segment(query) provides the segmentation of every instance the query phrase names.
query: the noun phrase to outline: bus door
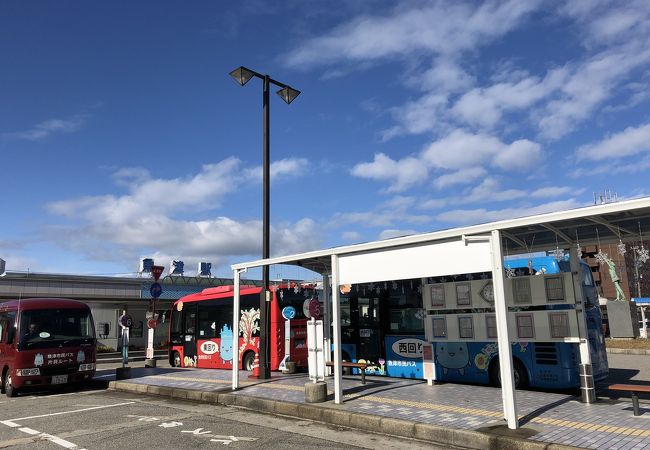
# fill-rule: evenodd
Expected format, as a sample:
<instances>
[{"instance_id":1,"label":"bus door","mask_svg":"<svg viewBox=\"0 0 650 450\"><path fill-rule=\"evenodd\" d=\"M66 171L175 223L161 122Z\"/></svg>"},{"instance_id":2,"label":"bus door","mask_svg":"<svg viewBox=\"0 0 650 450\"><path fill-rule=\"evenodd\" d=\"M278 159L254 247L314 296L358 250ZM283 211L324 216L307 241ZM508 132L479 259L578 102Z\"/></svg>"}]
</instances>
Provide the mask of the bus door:
<instances>
[{"instance_id":1,"label":"bus door","mask_svg":"<svg viewBox=\"0 0 650 450\"><path fill-rule=\"evenodd\" d=\"M381 347L380 318L379 298L364 297L358 296L357 301L358 323L358 339L357 358L376 363L381 356L382 345Z\"/></svg>"},{"instance_id":2,"label":"bus door","mask_svg":"<svg viewBox=\"0 0 650 450\"><path fill-rule=\"evenodd\" d=\"M184 366L188 367L197 366L196 330L197 326L197 309L196 304L189 303L183 309L183 333L182 338L183 342Z\"/></svg>"}]
</instances>

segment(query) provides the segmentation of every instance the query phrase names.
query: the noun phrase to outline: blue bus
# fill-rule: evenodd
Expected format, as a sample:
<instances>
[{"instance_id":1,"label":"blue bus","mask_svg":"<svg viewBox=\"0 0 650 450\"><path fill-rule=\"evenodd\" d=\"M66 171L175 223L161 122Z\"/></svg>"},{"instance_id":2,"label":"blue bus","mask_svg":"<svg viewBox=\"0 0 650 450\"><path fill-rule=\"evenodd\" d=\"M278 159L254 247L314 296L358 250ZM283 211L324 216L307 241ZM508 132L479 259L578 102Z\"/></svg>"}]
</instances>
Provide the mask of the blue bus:
<instances>
[{"instance_id":1,"label":"blue bus","mask_svg":"<svg viewBox=\"0 0 650 450\"><path fill-rule=\"evenodd\" d=\"M342 358L349 361L362 361L368 363L367 374L420 379L424 378L422 358L424 346L432 344L436 369L436 380L443 381L499 385L499 371L494 310L489 303L489 291L484 301L478 298L486 293L477 291L474 286L491 288L491 273L476 273L444 277L393 281L352 285L349 293L341 295L341 316ZM517 333L522 330L512 345L515 385L520 388L529 387L552 389L566 389L579 387L579 349L577 343L563 342L560 334L553 335L556 339L542 340L540 332L535 340L533 319L541 317L547 322L535 324L550 333L562 333L563 328L569 329L568 318L575 307L573 303L559 301L555 304L510 307L517 323ZM580 263L583 299L591 360L595 380L605 379L609 373L597 291L590 269L586 264ZM529 258L515 258L504 261L509 277L519 278L526 283L548 281L547 285L553 287L553 283L572 282L570 276L563 278L557 274L570 273L569 260L559 260L549 256L537 256ZM473 293L475 299L461 306L459 300L450 308L437 310L424 295L431 286L448 289L450 285L459 292ZM448 328L432 330L433 317L445 319L448 326L465 327L454 334ZM481 340L481 332L492 339ZM535 282L534 275L544 275ZM572 285L563 290L573 292Z\"/></svg>"}]
</instances>

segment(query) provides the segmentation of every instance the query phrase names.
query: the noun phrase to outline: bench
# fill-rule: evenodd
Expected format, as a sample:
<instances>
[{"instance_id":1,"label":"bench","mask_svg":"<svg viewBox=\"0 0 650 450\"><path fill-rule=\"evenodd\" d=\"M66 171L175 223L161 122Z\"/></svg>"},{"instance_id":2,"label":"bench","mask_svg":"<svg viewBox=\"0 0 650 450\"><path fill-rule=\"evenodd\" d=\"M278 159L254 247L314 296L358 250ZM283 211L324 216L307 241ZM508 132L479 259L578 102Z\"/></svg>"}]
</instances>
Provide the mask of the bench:
<instances>
[{"instance_id":1,"label":"bench","mask_svg":"<svg viewBox=\"0 0 650 450\"><path fill-rule=\"evenodd\" d=\"M342 361L341 364L342 367L355 368L359 369L361 376L362 382L365 386L365 370L368 364L364 363L359 363L344 361ZM335 366L333 365L335 364L331 361L327 361L325 366L331 367Z\"/></svg>"},{"instance_id":2,"label":"bench","mask_svg":"<svg viewBox=\"0 0 650 450\"><path fill-rule=\"evenodd\" d=\"M634 416L639 416L640 414L638 394L639 392L650 393L650 385L642 385L620 384L609 385L608 388L610 390L630 392L632 400L633 408L633 412Z\"/></svg>"}]
</instances>

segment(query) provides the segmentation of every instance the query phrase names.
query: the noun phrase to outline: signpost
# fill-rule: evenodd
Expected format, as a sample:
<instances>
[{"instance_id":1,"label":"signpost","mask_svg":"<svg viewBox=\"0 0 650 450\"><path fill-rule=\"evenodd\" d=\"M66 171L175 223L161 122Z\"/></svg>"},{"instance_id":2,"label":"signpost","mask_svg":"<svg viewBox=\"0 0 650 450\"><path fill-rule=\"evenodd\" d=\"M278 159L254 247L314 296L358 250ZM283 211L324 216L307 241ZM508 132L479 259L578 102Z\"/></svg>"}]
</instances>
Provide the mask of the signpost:
<instances>
[{"instance_id":1,"label":"signpost","mask_svg":"<svg viewBox=\"0 0 650 450\"><path fill-rule=\"evenodd\" d=\"M288 306L282 309L282 315L285 320L285 353L283 358L279 365L279 370L284 371L282 372L288 371L287 363L290 361L291 334L291 329L290 325L291 319L295 318L296 314L296 309L292 306Z\"/></svg>"},{"instance_id":2,"label":"signpost","mask_svg":"<svg viewBox=\"0 0 650 450\"><path fill-rule=\"evenodd\" d=\"M162 286L158 281L164 270L164 266L157 266L153 265L151 271L155 281L151 285L149 290L151 297L150 310L147 314L147 327L148 329L146 354L145 367L156 367L156 361L154 357L154 331L157 325L157 321L158 315L155 311L156 301L161 295L163 291Z\"/></svg>"},{"instance_id":3,"label":"signpost","mask_svg":"<svg viewBox=\"0 0 650 450\"><path fill-rule=\"evenodd\" d=\"M122 330L122 367L116 369L116 378L117 380L130 378L130 367L128 367L129 332L130 327L133 325L133 321L130 315L127 314L125 309L120 317L119 316L118 322Z\"/></svg>"}]
</instances>

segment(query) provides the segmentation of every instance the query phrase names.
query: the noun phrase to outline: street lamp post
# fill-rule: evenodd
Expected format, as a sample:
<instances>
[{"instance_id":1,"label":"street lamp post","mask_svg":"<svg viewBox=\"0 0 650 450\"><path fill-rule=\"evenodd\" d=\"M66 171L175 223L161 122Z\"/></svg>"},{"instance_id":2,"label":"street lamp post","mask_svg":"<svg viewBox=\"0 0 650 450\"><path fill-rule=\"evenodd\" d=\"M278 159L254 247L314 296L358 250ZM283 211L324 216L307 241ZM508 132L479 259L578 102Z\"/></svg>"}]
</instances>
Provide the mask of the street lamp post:
<instances>
[{"instance_id":1,"label":"street lamp post","mask_svg":"<svg viewBox=\"0 0 650 450\"><path fill-rule=\"evenodd\" d=\"M262 259L268 259L270 255L270 106L269 95L270 83L282 88L276 93L289 105L301 92L273 79L267 75L263 75L242 66L230 72L231 77L243 87L251 78L256 77L263 80L263 228ZM268 342L269 324L269 312L268 308L269 292L269 268L267 264L263 268L262 280L263 288L260 299L260 333L259 356L259 379L270 379L270 367Z\"/></svg>"}]
</instances>

